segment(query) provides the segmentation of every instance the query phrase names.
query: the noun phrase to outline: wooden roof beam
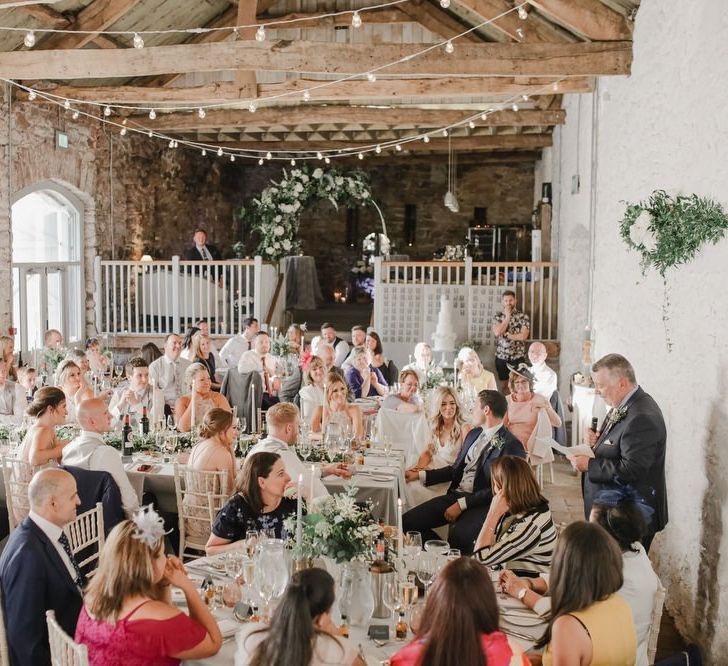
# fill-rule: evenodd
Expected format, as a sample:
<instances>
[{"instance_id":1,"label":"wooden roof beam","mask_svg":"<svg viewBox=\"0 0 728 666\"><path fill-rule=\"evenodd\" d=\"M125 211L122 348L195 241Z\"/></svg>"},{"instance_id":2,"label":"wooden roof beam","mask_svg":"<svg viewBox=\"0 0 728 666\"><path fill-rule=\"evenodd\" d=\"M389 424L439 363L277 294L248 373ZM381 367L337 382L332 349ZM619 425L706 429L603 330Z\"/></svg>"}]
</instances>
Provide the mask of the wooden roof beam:
<instances>
[{"instance_id":1,"label":"wooden roof beam","mask_svg":"<svg viewBox=\"0 0 728 666\"><path fill-rule=\"evenodd\" d=\"M72 22L65 16L52 8L42 4L32 4L20 7L20 10L39 21L45 26L56 29L64 29L69 27ZM119 48L118 42L104 35L97 35L91 41L101 48Z\"/></svg>"},{"instance_id":2,"label":"wooden roof beam","mask_svg":"<svg viewBox=\"0 0 728 666\"><path fill-rule=\"evenodd\" d=\"M576 33L588 39L599 41L628 41L632 39L633 25L626 17L610 8L598 0L530 0L531 4L554 21L562 25L572 32Z\"/></svg>"},{"instance_id":3,"label":"wooden roof beam","mask_svg":"<svg viewBox=\"0 0 728 666\"><path fill-rule=\"evenodd\" d=\"M425 0L411 0L399 6L400 10L405 14L428 30L446 39L450 38L462 33L469 27L443 9ZM458 41L462 42L479 43L484 41L482 37L472 31Z\"/></svg>"},{"instance_id":4,"label":"wooden roof beam","mask_svg":"<svg viewBox=\"0 0 728 666\"><path fill-rule=\"evenodd\" d=\"M530 76L623 75L631 72L632 42L612 42L561 44L458 44L453 54L445 55L438 49L414 58L406 58L431 46L422 44L381 44L374 48L369 44L347 44L281 40L262 42L246 41L207 44L163 46L102 51L90 58L88 53L79 50L29 51L0 53L0 74L1 78L66 80L70 79L131 77L158 74L248 69L269 71L358 74L388 63L405 60L386 69L387 74L498 76ZM115 0L129 4L138 0ZM358 81L360 88L368 85Z\"/></svg>"},{"instance_id":5,"label":"wooden roof beam","mask_svg":"<svg viewBox=\"0 0 728 666\"><path fill-rule=\"evenodd\" d=\"M347 27L351 26L351 14L345 14L321 18L320 13L296 12L279 15L262 15L259 11L257 19L260 24L265 24L269 21L287 21L296 19L295 23L267 26L271 30L275 31L312 28L324 28ZM396 7L394 8L380 8L360 13L364 24L392 24L415 21L415 20Z\"/></svg>"}]
</instances>

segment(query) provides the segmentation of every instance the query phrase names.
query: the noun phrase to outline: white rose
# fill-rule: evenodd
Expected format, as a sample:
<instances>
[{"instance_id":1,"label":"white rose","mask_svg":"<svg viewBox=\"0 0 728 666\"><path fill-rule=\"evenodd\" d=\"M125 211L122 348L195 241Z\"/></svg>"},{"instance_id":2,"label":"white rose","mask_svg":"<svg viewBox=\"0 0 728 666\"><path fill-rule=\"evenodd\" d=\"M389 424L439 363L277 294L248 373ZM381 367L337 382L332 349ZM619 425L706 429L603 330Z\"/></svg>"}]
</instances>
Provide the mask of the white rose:
<instances>
[{"instance_id":1,"label":"white rose","mask_svg":"<svg viewBox=\"0 0 728 666\"><path fill-rule=\"evenodd\" d=\"M280 211L287 214L293 213L295 209L293 205L287 204L281 204L279 207Z\"/></svg>"},{"instance_id":2,"label":"white rose","mask_svg":"<svg viewBox=\"0 0 728 666\"><path fill-rule=\"evenodd\" d=\"M368 191L364 190L361 194L361 198L363 199L367 199L370 196Z\"/></svg>"},{"instance_id":3,"label":"white rose","mask_svg":"<svg viewBox=\"0 0 728 666\"><path fill-rule=\"evenodd\" d=\"M274 254L275 253L275 249L273 247L269 246L266 249L266 253L270 255Z\"/></svg>"},{"instance_id":4,"label":"white rose","mask_svg":"<svg viewBox=\"0 0 728 666\"><path fill-rule=\"evenodd\" d=\"M308 183L309 181L310 180L308 175L304 173L302 173L301 176L301 181L304 183Z\"/></svg>"},{"instance_id":5,"label":"white rose","mask_svg":"<svg viewBox=\"0 0 728 666\"><path fill-rule=\"evenodd\" d=\"M312 174L313 179L319 179L321 178L323 174L323 170L320 168L316 168Z\"/></svg>"},{"instance_id":6,"label":"white rose","mask_svg":"<svg viewBox=\"0 0 728 666\"><path fill-rule=\"evenodd\" d=\"M283 180L279 185L282 188L286 188L288 184L287 180Z\"/></svg>"},{"instance_id":7,"label":"white rose","mask_svg":"<svg viewBox=\"0 0 728 666\"><path fill-rule=\"evenodd\" d=\"M279 242L275 242L274 245L274 247L277 251L281 247Z\"/></svg>"},{"instance_id":8,"label":"white rose","mask_svg":"<svg viewBox=\"0 0 728 666\"><path fill-rule=\"evenodd\" d=\"M292 207L293 209L292 213L293 212L297 211L300 207L301 205L299 201L297 200L295 201L294 202Z\"/></svg>"},{"instance_id":9,"label":"white rose","mask_svg":"<svg viewBox=\"0 0 728 666\"><path fill-rule=\"evenodd\" d=\"M274 228L274 234L277 236L282 236L284 233L284 228L281 226L279 225Z\"/></svg>"},{"instance_id":10,"label":"white rose","mask_svg":"<svg viewBox=\"0 0 728 666\"><path fill-rule=\"evenodd\" d=\"M274 222L278 223L279 222L282 220L282 216L280 215L276 215L274 218Z\"/></svg>"},{"instance_id":11,"label":"white rose","mask_svg":"<svg viewBox=\"0 0 728 666\"><path fill-rule=\"evenodd\" d=\"M292 243L288 239L284 239L282 242L282 246L285 251L290 251L292 247Z\"/></svg>"},{"instance_id":12,"label":"white rose","mask_svg":"<svg viewBox=\"0 0 728 666\"><path fill-rule=\"evenodd\" d=\"M298 183L295 185L294 192L295 190L296 194L299 194L304 191L302 190L304 189L302 184Z\"/></svg>"},{"instance_id":13,"label":"white rose","mask_svg":"<svg viewBox=\"0 0 728 666\"><path fill-rule=\"evenodd\" d=\"M344 180L345 179L341 176L337 176L334 181L337 186L341 186L343 184Z\"/></svg>"}]
</instances>

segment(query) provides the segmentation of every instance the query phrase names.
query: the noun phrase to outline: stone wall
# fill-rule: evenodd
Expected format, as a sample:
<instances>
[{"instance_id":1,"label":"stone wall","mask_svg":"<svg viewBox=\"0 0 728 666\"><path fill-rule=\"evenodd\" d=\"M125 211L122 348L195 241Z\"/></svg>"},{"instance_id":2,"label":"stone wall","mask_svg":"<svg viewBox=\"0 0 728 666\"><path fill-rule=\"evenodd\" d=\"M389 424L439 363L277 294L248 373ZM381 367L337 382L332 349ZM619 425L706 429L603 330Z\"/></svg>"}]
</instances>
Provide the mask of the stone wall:
<instances>
[{"instance_id":1,"label":"stone wall","mask_svg":"<svg viewBox=\"0 0 728 666\"><path fill-rule=\"evenodd\" d=\"M598 80L595 112L582 103L580 153L581 193L571 195L571 176L575 173L578 129L578 99L568 101L566 126L556 133L561 145L554 149L554 178L559 175L557 215L561 230L560 256L563 288L558 304L562 315L562 359L577 359L587 313L589 268L594 271L592 309L595 356L621 351L633 361L640 384L655 397L665 416L668 432L667 470L670 522L653 546L653 559L668 593L668 604L681 631L704 646L710 664L725 664L728 647L728 570L725 559L728 548L728 411L726 404L728 361L728 312L721 287L728 279L728 238L703 249L692 263L670 270L664 280L656 273L641 274L638 255L626 248L617 231L626 201L640 201L656 189L714 197L728 209L725 147L728 142L728 120L722 110L728 102L728 89L719 83L728 77L728 19L723 0L705 0L689 10L681 0L643 0L636 22L632 76ZM591 266L589 261L590 225L593 229Z\"/></svg>"}]
</instances>

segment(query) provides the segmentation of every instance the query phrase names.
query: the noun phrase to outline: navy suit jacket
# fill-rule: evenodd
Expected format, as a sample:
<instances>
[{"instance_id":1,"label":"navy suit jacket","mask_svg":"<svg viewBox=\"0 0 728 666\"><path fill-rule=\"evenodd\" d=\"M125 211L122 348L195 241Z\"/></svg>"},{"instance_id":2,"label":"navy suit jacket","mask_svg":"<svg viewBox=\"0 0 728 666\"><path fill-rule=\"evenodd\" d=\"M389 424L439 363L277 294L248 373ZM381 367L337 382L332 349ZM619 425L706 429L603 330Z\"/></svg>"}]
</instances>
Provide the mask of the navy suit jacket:
<instances>
[{"instance_id":1,"label":"navy suit jacket","mask_svg":"<svg viewBox=\"0 0 728 666\"><path fill-rule=\"evenodd\" d=\"M526 454L522 444L504 425L493 436L501 436L504 440L504 444L499 448L486 447L481 453L473 486L473 493L467 497L466 502L468 508L485 505L489 505L492 499L492 492L490 474L490 463L501 456L510 455L526 458ZM484 430L479 427L471 430L466 437L459 455L453 465L434 470L426 471L425 486L451 481L448 492L455 492L459 486L464 473L466 456L469 450Z\"/></svg>"},{"instance_id":2,"label":"navy suit jacket","mask_svg":"<svg viewBox=\"0 0 728 666\"><path fill-rule=\"evenodd\" d=\"M650 527L655 531L662 531L668 520L665 474L666 428L660 408L649 394L638 388L627 404L625 417L611 427L603 427L594 449L595 458L589 460L588 470L583 476L583 489L586 519L588 520L595 494L600 490L614 488L619 485L631 485L655 511Z\"/></svg>"},{"instance_id":3,"label":"navy suit jacket","mask_svg":"<svg viewBox=\"0 0 728 666\"><path fill-rule=\"evenodd\" d=\"M57 622L73 638L82 603L82 598L59 554L42 530L29 518L25 518L11 535L0 559L0 587L11 666L45 666L51 664L49 642L46 622L45 611L51 609L55 611Z\"/></svg>"}]
</instances>

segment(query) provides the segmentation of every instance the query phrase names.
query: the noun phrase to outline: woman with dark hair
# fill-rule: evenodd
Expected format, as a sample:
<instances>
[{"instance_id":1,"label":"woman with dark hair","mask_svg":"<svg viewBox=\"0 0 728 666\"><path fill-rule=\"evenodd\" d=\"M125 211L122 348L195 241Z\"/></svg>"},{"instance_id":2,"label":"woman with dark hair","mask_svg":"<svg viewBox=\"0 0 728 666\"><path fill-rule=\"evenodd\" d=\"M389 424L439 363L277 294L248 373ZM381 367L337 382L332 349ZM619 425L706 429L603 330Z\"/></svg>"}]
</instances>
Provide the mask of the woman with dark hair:
<instances>
[{"instance_id":1,"label":"woman with dark hair","mask_svg":"<svg viewBox=\"0 0 728 666\"><path fill-rule=\"evenodd\" d=\"M322 569L312 568L294 574L283 596L274 613L269 627L249 623L238 633L235 666L365 666L355 645L348 640L338 636L338 630L331 620L330 612L335 598L333 577Z\"/></svg>"},{"instance_id":2,"label":"woman with dark hair","mask_svg":"<svg viewBox=\"0 0 728 666\"><path fill-rule=\"evenodd\" d=\"M191 326L186 330L182 343L182 350L179 356L191 362L195 361L192 349L192 339L195 334L200 331L200 328L196 326Z\"/></svg>"},{"instance_id":3,"label":"woman with dark hair","mask_svg":"<svg viewBox=\"0 0 728 666\"><path fill-rule=\"evenodd\" d=\"M374 368L380 371L384 380L385 384L390 385L397 381L398 370L392 361L388 361L383 353L383 348L380 336L374 331L369 331L366 336L365 343L369 364Z\"/></svg>"},{"instance_id":4,"label":"woman with dark hair","mask_svg":"<svg viewBox=\"0 0 728 666\"><path fill-rule=\"evenodd\" d=\"M535 647L544 649L542 666L557 666L561 664L580 664L584 666L633 666L636 658L637 643L632 613L629 605L618 593L623 583L623 560L616 542L601 526L580 521L570 524L561 534L556 548L550 577L551 595L551 615L546 631Z\"/></svg>"},{"instance_id":5,"label":"woman with dark hair","mask_svg":"<svg viewBox=\"0 0 728 666\"><path fill-rule=\"evenodd\" d=\"M155 343L151 342L148 342L141 346L139 355L146 361L148 366L152 365L152 362L162 357L163 353Z\"/></svg>"},{"instance_id":6,"label":"woman with dark hair","mask_svg":"<svg viewBox=\"0 0 728 666\"><path fill-rule=\"evenodd\" d=\"M529 661L517 644L499 630L499 612L493 585L486 569L470 558L460 558L447 564L438 575L427 597L422 623L415 639L391 658L391 666L493 666L529 665Z\"/></svg>"},{"instance_id":7,"label":"woman with dark hair","mask_svg":"<svg viewBox=\"0 0 728 666\"><path fill-rule=\"evenodd\" d=\"M548 572L557 538L547 499L543 497L530 465L524 459L513 456L502 456L492 461L490 468L493 496L487 516L475 544L474 557L484 565L503 567L525 576L536 577L540 572Z\"/></svg>"},{"instance_id":8,"label":"woman with dark hair","mask_svg":"<svg viewBox=\"0 0 728 666\"><path fill-rule=\"evenodd\" d=\"M56 428L64 424L66 417L66 394L58 387L43 387L37 390L31 403L26 410L26 414L35 420L26 433L20 448L19 457L34 466L41 466L53 461L60 462L63 449L70 440L59 440L56 435Z\"/></svg>"},{"instance_id":9,"label":"woman with dark hair","mask_svg":"<svg viewBox=\"0 0 728 666\"><path fill-rule=\"evenodd\" d=\"M283 522L289 516L296 513L297 500L284 497L285 489L291 479L285 469L283 461L277 453L259 452L248 456L241 471L237 477L233 495L220 510L213 525L211 534L206 545L207 554L212 555L240 548L238 541L244 540L248 530L274 529L276 538L283 538Z\"/></svg>"}]
</instances>

